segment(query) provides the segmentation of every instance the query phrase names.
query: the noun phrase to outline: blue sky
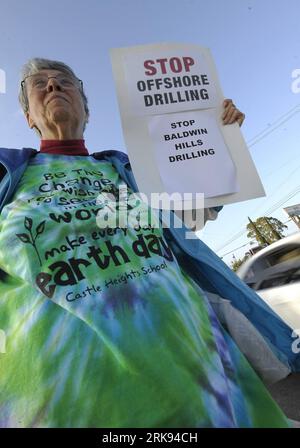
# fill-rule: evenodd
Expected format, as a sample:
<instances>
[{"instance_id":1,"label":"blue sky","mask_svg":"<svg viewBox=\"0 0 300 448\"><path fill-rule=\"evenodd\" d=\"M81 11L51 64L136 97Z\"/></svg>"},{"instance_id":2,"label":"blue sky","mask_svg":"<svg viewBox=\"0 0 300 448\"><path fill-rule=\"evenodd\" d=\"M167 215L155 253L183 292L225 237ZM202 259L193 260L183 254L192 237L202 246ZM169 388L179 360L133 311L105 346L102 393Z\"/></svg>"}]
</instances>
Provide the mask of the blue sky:
<instances>
[{"instance_id":1,"label":"blue sky","mask_svg":"<svg viewBox=\"0 0 300 448\"><path fill-rule=\"evenodd\" d=\"M267 197L224 207L217 221L209 223L201 233L201 238L221 256L248 242L245 233L224 246L234 236L244 230L249 215L254 219L264 214L300 188L300 125L300 94L291 92L292 71L300 67L300 37L299 30L300 2L296 0L186 0L85 0L36 1L0 0L0 68L6 72L6 94L0 94L0 147L39 147L38 137L27 126L17 101L17 94L20 68L27 59L37 56L60 60L70 65L84 82L90 106L91 118L85 134L86 144L90 152L106 149L117 149L126 151L120 121L109 56L109 48L161 42L176 42L193 43L209 47L216 63L221 83L225 96L230 97L247 116L242 129L246 141L253 142L250 151L266 189ZM281 208L300 202L299 192L270 214L284 221L288 218ZM243 254L247 247L234 251L236 256ZM289 224L289 233L298 230L294 224ZM228 263L232 257L231 252L223 259ZM262 131L261 140L255 143L254 137L259 136Z\"/></svg>"}]
</instances>

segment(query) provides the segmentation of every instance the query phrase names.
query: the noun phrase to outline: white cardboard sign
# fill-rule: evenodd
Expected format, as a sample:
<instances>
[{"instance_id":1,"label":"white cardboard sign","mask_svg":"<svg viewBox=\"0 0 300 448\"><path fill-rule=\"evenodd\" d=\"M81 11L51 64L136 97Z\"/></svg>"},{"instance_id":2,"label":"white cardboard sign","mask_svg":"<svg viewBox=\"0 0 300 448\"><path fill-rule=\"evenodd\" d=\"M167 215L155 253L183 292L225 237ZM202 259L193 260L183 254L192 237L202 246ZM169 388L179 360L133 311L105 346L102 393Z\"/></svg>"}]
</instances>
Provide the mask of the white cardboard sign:
<instances>
[{"instance_id":1,"label":"white cardboard sign","mask_svg":"<svg viewBox=\"0 0 300 448\"><path fill-rule=\"evenodd\" d=\"M221 119L224 97L219 82L215 66L208 49L196 45L178 44L154 44L134 47L111 49L111 58L125 141L134 175L140 192L144 193L150 200L152 193L204 193L205 197L204 204L206 208L246 200L263 196L265 192L238 125L223 125ZM184 129L176 128L172 133L172 123L195 121ZM180 137L167 140L164 136L179 133ZM202 143L196 144L199 139ZM206 129L207 133L200 131Z\"/></svg>"}]
</instances>

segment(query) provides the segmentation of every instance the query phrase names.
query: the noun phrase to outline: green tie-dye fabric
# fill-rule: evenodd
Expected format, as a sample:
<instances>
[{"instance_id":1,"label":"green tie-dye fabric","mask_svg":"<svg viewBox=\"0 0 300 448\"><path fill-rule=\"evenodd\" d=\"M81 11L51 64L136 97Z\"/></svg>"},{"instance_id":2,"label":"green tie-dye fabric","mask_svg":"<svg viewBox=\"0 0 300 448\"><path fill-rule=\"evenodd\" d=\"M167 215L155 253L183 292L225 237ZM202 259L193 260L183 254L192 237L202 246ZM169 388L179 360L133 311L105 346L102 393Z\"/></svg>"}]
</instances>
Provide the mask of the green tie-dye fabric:
<instances>
[{"instance_id":1,"label":"green tie-dye fabric","mask_svg":"<svg viewBox=\"0 0 300 448\"><path fill-rule=\"evenodd\" d=\"M128 228L113 227L114 209L122 204L107 200L106 192L114 192L122 183L117 172L110 163L97 161L91 157L38 154L30 162L10 203L4 207L0 219L0 264L1 272L0 295L0 328L5 336L5 353L0 353L0 427L286 427L286 420L246 361L227 334L221 329L204 295L182 271L163 237L162 229L155 228L156 216L134 198L128 200L130 215ZM108 224L105 230L98 227L100 221Z\"/></svg>"}]
</instances>

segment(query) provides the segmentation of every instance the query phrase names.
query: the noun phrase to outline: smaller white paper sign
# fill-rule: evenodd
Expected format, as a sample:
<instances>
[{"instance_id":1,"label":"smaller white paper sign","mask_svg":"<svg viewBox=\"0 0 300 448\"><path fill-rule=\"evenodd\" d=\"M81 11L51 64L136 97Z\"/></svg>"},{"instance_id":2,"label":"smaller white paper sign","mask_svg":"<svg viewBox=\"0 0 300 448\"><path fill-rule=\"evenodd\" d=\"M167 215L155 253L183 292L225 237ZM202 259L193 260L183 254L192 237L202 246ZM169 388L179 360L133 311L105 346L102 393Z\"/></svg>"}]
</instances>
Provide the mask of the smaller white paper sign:
<instances>
[{"instance_id":1,"label":"smaller white paper sign","mask_svg":"<svg viewBox=\"0 0 300 448\"><path fill-rule=\"evenodd\" d=\"M170 194L175 192L182 193L203 193L206 198L238 192L236 169L219 128L213 111L209 110L186 112L149 117L148 122L149 133L153 143L158 169L166 192Z\"/></svg>"},{"instance_id":2,"label":"smaller white paper sign","mask_svg":"<svg viewBox=\"0 0 300 448\"><path fill-rule=\"evenodd\" d=\"M182 50L178 49L174 51L159 49L161 50L143 53L128 53L123 56L123 62L132 115L147 115L167 113L179 111L198 109L206 109L212 107L216 107L218 104L214 78L212 76L209 63L206 59L205 54L199 50Z\"/></svg>"}]
</instances>

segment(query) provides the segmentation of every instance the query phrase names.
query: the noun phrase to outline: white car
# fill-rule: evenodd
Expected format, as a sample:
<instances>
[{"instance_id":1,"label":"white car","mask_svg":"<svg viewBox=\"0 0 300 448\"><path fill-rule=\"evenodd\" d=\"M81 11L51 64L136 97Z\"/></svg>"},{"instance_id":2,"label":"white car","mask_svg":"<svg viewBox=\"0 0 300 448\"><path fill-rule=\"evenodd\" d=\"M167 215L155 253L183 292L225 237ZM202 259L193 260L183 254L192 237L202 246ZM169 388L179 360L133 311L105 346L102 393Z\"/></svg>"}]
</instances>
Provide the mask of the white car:
<instances>
[{"instance_id":1,"label":"white car","mask_svg":"<svg viewBox=\"0 0 300 448\"><path fill-rule=\"evenodd\" d=\"M298 330L297 333L300 334L300 231L274 243L261 250L245 262L237 271L237 275L256 291L265 302L294 330Z\"/></svg>"}]
</instances>

